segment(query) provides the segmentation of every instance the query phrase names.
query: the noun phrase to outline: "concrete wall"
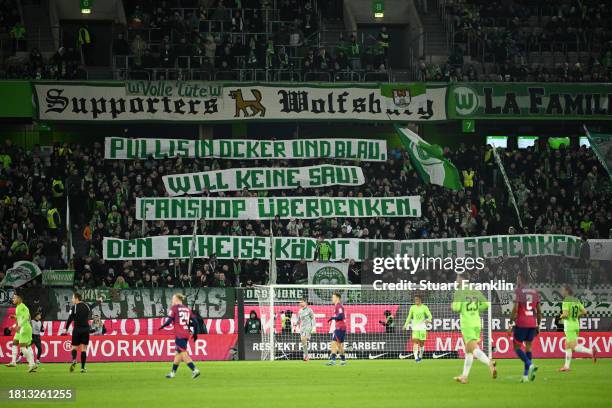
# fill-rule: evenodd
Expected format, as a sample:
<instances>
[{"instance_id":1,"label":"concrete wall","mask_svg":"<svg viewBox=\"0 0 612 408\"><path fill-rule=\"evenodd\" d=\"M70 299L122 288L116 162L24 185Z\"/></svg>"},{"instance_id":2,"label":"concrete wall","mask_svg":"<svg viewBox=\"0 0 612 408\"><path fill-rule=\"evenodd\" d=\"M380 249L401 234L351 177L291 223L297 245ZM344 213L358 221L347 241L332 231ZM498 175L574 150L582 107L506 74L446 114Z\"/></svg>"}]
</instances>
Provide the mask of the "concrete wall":
<instances>
[{"instance_id":1,"label":"concrete wall","mask_svg":"<svg viewBox=\"0 0 612 408\"><path fill-rule=\"evenodd\" d=\"M404 24L408 23L408 9L413 2L410 0L385 0L385 7L384 18L380 19L375 19L373 13L372 0L345 0L345 4L350 8L357 24L385 24L389 25L394 24Z\"/></svg>"},{"instance_id":2,"label":"concrete wall","mask_svg":"<svg viewBox=\"0 0 612 408\"><path fill-rule=\"evenodd\" d=\"M92 20L108 20L124 24L126 23L126 19L122 0L93 0L90 14L81 14L78 0L50 0L50 9L53 9L53 13L56 13L59 20L81 20L85 21Z\"/></svg>"}]
</instances>

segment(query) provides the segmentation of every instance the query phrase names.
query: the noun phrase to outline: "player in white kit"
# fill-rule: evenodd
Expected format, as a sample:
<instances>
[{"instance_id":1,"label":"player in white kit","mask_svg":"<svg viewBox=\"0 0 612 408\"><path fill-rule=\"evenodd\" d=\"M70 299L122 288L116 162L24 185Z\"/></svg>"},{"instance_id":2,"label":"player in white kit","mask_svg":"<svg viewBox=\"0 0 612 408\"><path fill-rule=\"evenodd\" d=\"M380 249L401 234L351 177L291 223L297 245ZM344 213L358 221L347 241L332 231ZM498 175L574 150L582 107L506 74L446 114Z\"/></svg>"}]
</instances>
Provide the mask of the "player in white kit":
<instances>
[{"instance_id":1,"label":"player in white kit","mask_svg":"<svg viewBox=\"0 0 612 408\"><path fill-rule=\"evenodd\" d=\"M308 307L308 303L306 299L302 299L300 302L300 309L298 313L298 317L296 323L297 328L299 329L300 335L300 340L302 345L303 353L303 360L307 362L309 358L308 349L308 342L313 331L315 327L315 318L314 313L310 307Z\"/></svg>"}]
</instances>

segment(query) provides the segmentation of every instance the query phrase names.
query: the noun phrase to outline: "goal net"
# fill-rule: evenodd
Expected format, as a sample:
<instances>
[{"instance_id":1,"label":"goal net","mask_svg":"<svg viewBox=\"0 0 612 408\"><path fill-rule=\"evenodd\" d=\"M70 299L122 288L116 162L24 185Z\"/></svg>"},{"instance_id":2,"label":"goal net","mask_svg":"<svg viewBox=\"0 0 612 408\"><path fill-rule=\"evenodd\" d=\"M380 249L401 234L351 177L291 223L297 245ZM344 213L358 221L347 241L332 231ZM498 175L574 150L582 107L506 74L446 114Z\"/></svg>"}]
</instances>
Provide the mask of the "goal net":
<instances>
[{"instance_id":1,"label":"goal net","mask_svg":"<svg viewBox=\"0 0 612 408\"><path fill-rule=\"evenodd\" d=\"M413 359L412 326L405 327L405 322L416 295L420 296L423 304L427 305L432 315L431 321L426 323L427 335L424 346L423 359L444 359L463 358L463 341L460 330L458 313L450 310L455 291L390 291L376 290L371 286L349 285L272 285L256 287L257 306L252 306L262 321L260 351L262 360L301 359L303 354L299 331L296 326L300 299L306 299L314 313L316 324L309 342L309 358L314 359L328 359L330 342L336 323L327 321L335 313L331 295L336 292L341 293L347 329L345 341L345 351L347 359ZM497 305L493 304L487 311L482 313L481 348L492 356L492 311ZM483 297L491 302L491 292L483 292Z\"/></svg>"}]
</instances>

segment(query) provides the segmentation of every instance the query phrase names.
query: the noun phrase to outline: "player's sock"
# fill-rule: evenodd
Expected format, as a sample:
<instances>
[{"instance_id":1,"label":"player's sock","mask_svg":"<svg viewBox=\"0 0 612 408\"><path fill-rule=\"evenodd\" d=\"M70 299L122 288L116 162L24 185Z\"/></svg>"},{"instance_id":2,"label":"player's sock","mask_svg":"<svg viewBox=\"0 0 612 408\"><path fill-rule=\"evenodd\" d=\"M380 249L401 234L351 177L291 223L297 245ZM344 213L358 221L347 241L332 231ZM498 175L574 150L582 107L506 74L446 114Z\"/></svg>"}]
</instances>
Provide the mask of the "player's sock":
<instances>
[{"instance_id":1,"label":"player's sock","mask_svg":"<svg viewBox=\"0 0 612 408\"><path fill-rule=\"evenodd\" d=\"M591 355L593 354L593 350L581 345L577 345L574 350L577 352Z\"/></svg>"},{"instance_id":2,"label":"player's sock","mask_svg":"<svg viewBox=\"0 0 612 408\"><path fill-rule=\"evenodd\" d=\"M21 351L26 359L27 362L30 367L35 365L34 357L32 352L31 348L27 347L21 347Z\"/></svg>"},{"instance_id":3,"label":"player's sock","mask_svg":"<svg viewBox=\"0 0 612 408\"><path fill-rule=\"evenodd\" d=\"M82 351L81 354L81 369L84 369L86 364L87 356L86 352L84 351Z\"/></svg>"},{"instance_id":4,"label":"player's sock","mask_svg":"<svg viewBox=\"0 0 612 408\"><path fill-rule=\"evenodd\" d=\"M533 360L532 356L532 352L531 351L527 351L529 352L526 352L526 355L529 360Z\"/></svg>"},{"instance_id":5,"label":"player's sock","mask_svg":"<svg viewBox=\"0 0 612 408\"><path fill-rule=\"evenodd\" d=\"M193 372L196 369L195 364L193 362L193 361L187 364L187 365Z\"/></svg>"},{"instance_id":6,"label":"player's sock","mask_svg":"<svg viewBox=\"0 0 612 408\"><path fill-rule=\"evenodd\" d=\"M420 347L420 351L419 358L422 359L424 355L424 345L421 345Z\"/></svg>"},{"instance_id":7,"label":"player's sock","mask_svg":"<svg viewBox=\"0 0 612 408\"><path fill-rule=\"evenodd\" d=\"M172 372L175 373L176 373L176 372L178 368L178 364L173 364L172 367Z\"/></svg>"},{"instance_id":8,"label":"player's sock","mask_svg":"<svg viewBox=\"0 0 612 408\"><path fill-rule=\"evenodd\" d=\"M413 349L414 359L417 360L419 359L419 345L417 344L413 344Z\"/></svg>"},{"instance_id":9,"label":"player's sock","mask_svg":"<svg viewBox=\"0 0 612 408\"><path fill-rule=\"evenodd\" d=\"M470 370L473 362L473 354L471 353L465 354L464 365L462 376L463 377L467 378L469 375Z\"/></svg>"},{"instance_id":10,"label":"player's sock","mask_svg":"<svg viewBox=\"0 0 612 408\"><path fill-rule=\"evenodd\" d=\"M564 368L569 369L572 356L572 351L571 349L567 349L565 353L565 359Z\"/></svg>"},{"instance_id":11,"label":"player's sock","mask_svg":"<svg viewBox=\"0 0 612 408\"><path fill-rule=\"evenodd\" d=\"M518 356L524 363L524 374L522 375L527 376L528 374L529 366L532 364L530 359L528 358L526 353L520 348L516 349L515 350L515 351Z\"/></svg>"},{"instance_id":12,"label":"player's sock","mask_svg":"<svg viewBox=\"0 0 612 408\"><path fill-rule=\"evenodd\" d=\"M330 360L335 361L336 359L336 354L334 353L333 352L330 356Z\"/></svg>"},{"instance_id":13,"label":"player's sock","mask_svg":"<svg viewBox=\"0 0 612 408\"><path fill-rule=\"evenodd\" d=\"M77 356L77 350L73 349L71 352L72 360L74 362L76 362Z\"/></svg>"},{"instance_id":14,"label":"player's sock","mask_svg":"<svg viewBox=\"0 0 612 408\"><path fill-rule=\"evenodd\" d=\"M341 361L345 361L345 354L341 354L340 357Z\"/></svg>"},{"instance_id":15,"label":"player's sock","mask_svg":"<svg viewBox=\"0 0 612 408\"><path fill-rule=\"evenodd\" d=\"M19 348L18 346L13 344L12 347L12 353L11 360L11 364L16 364L18 353L19 355Z\"/></svg>"},{"instance_id":16,"label":"player's sock","mask_svg":"<svg viewBox=\"0 0 612 408\"><path fill-rule=\"evenodd\" d=\"M477 348L478 349L475 349L473 353L476 358L483 363L483 364L488 365L490 364L490 360L488 357L481 349Z\"/></svg>"}]
</instances>

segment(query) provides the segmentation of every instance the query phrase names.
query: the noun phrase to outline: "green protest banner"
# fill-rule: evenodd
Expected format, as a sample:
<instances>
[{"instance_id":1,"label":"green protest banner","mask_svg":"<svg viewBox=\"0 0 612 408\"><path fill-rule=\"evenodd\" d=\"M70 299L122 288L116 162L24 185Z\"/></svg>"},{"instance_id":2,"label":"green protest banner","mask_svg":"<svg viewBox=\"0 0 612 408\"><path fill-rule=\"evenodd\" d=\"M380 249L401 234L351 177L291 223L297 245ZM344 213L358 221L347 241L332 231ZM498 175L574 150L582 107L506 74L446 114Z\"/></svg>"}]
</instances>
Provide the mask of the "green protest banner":
<instances>
[{"instance_id":1,"label":"green protest banner","mask_svg":"<svg viewBox=\"0 0 612 408\"><path fill-rule=\"evenodd\" d=\"M530 256L560 256L579 259L582 244L579 237L564 235L540 234L530 235L508 235L450 239L396 240L376 240L345 238L326 240L330 244L332 255L330 259L336 261L350 259L357 261L382 257L410 256L486 258ZM103 256L105 260L174 259L185 259L190 257L192 247L196 258L206 258L214 254L218 259L270 259L270 238L259 236L216 236L204 235L196 236L195 245L192 246L193 236L189 235L181 236L160 236L127 240L105 237L103 243ZM273 242L275 260L314 260L318 240L313 238L297 237L274 237ZM612 252L612 240L593 240L586 243L590 247L592 260L607 260Z\"/></svg>"},{"instance_id":2,"label":"green protest banner","mask_svg":"<svg viewBox=\"0 0 612 408\"><path fill-rule=\"evenodd\" d=\"M385 161L387 157L387 151L386 140L348 139L308 139L286 140L216 139L199 140L177 139L162 139L146 138L132 139L116 137L106 137L105 142L105 159L146 159L151 158L158 159L179 157L186 158L221 158L243 160L268 159L272 160L301 159L318 159L322 158L367 161Z\"/></svg>"},{"instance_id":3,"label":"green protest banner","mask_svg":"<svg viewBox=\"0 0 612 408\"><path fill-rule=\"evenodd\" d=\"M136 198L136 220L195 220L203 218L209 220L261 220L278 218L285 219L295 218L308 219L343 217L359 218L378 217L421 217L421 201L420 196L407 196L403 197L291 197L205 198L195 197L184 198L174 197Z\"/></svg>"},{"instance_id":4,"label":"green protest banner","mask_svg":"<svg viewBox=\"0 0 612 408\"><path fill-rule=\"evenodd\" d=\"M608 120L612 119L612 88L611 84L555 83L482 83L458 84L451 86L447 95L448 101L448 114L450 119L519 119L523 120L580 119L601 119Z\"/></svg>"},{"instance_id":5,"label":"green protest banner","mask_svg":"<svg viewBox=\"0 0 612 408\"><path fill-rule=\"evenodd\" d=\"M60 286L69 287L74 285L74 278L75 270L42 270L42 286Z\"/></svg>"},{"instance_id":6,"label":"green protest banner","mask_svg":"<svg viewBox=\"0 0 612 408\"><path fill-rule=\"evenodd\" d=\"M208 192L254 190L294 189L301 187L311 188L335 185L346 185L350 186L361 185L366 182L361 168L353 166L320 165L307 167L253 168L241 168L171 175L164 175L162 179L169 196L177 196L187 194L197 194Z\"/></svg>"}]
</instances>

